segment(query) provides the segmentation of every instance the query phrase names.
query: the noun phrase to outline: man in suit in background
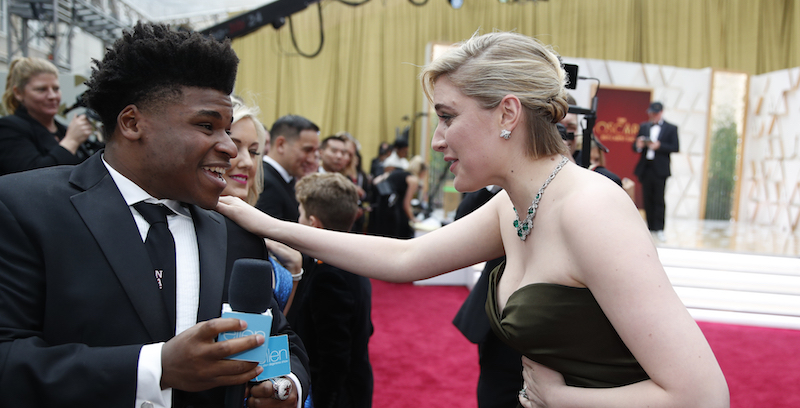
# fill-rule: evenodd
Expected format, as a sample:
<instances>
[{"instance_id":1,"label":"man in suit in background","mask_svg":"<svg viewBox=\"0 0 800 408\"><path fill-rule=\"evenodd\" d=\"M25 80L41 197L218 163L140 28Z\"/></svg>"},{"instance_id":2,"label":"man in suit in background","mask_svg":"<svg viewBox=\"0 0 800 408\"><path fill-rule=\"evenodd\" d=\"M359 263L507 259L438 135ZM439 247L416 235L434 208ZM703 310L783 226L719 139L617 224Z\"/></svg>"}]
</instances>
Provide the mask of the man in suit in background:
<instances>
[{"instance_id":1,"label":"man in suit in background","mask_svg":"<svg viewBox=\"0 0 800 408\"><path fill-rule=\"evenodd\" d=\"M667 178L671 175L670 164L670 154L679 151L679 143L678 130L676 126L663 120L663 105L659 102L652 102L647 110L649 121L641 124L636 140L633 144L633 149L641 155L634 171L640 182L642 187L644 206L648 227L652 234L660 241L665 241L664 231L665 207L665 189Z\"/></svg>"},{"instance_id":2,"label":"man in suit in background","mask_svg":"<svg viewBox=\"0 0 800 408\"><path fill-rule=\"evenodd\" d=\"M272 126L270 131L271 137L271 144L268 155L263 156L264 188L256 204L257 208L273 217L287 221L297 222L299 216L298 205L295 195L294 183L306 174L307 169L317 170L317 154L319 146L319 127L309 120L303 117L295 115L287 115L278 119Z\"/></svg>"},{"instance_id":3,"label":"man in suit in background","mask_svg":"<svg viewBox=\"0 0 800 408\"><path fill-rule=\"evenodd\" d=\"M221 43L197 33L173 32L165 25L138 24L114 44L93 70L85 100L102 118L107 146L80 165L53 167L0 177L0 327L0 407L86 406L91 407L221 407L227 386L246 383L261 371L254 363L223 359L231 354L252 348L266 341L261 334L216 343L219 332L243 330L245 323L237 319L219 319L233 262L240 257L264 258L267 254L263 241L213 211L226 182L221 177L238 151L229 136L232 116L231 94L239 62L228 41ZM292 395L286 400L270 399L274 392L270 382L252 387L250 396L268 399L267 407L298 407L309 387L308 360L301 341L289 328L274 298L270 298L274 318L271 334L288 334L290 343Z\"/></svg>"},{"instance_id":4,"label":"man in suit in background","mask_svg":"<svg viewBox=\"0 0 800 408\"><path fill-rule=\"evenodd\" d=\"M455 316L453 323L470 342L478 345L480 372L477 389L478 408L502 408L513 407L518 404L519 391L523 385L521 355L499 339L491 329L485 308L489 284L489 273L505 260L505 256L486 262L479 279ZM486 203L500 191L499 186L488 186L477 191L465 194L457 209L455 219L458 220Z\"/></svg>"}]
</instances>

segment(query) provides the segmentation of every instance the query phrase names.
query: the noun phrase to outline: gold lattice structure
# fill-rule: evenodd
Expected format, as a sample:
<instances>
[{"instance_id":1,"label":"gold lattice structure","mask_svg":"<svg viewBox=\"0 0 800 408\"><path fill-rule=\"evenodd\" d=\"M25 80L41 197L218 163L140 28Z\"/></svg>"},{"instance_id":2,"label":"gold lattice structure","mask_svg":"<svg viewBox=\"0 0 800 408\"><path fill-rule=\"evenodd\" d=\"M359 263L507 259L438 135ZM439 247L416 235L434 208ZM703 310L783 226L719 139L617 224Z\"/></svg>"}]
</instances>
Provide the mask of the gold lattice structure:
<instances>
[{"instance_id":1,"label":"gold lattice structure","mask_svg":"<svg viewBox=\"0 0 800 408\"><path fill-rule=\"evenodd\" d=\"M752 77L750 89L750 107L748 115L748 137L745 144L742 189L740 197L740 218L754 224L767 225L796 234L800 233L800 91L800 67Z\"/></svg>"}]
</instances>

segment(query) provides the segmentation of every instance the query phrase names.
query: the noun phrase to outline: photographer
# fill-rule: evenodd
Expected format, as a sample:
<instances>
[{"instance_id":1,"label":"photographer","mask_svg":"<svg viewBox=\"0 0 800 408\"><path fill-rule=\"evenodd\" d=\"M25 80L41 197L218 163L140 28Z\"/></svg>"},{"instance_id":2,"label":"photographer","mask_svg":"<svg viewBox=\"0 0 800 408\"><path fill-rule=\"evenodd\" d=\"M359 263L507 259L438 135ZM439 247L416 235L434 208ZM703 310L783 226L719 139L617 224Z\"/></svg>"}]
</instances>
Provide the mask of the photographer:
<instances>
[{"instance_id":1,"label":"photographer","mask_svg":"<svg viewBox=\"0 0 800 408\"><path fill-rule=\"evenodd\" d=\"M11 63L2 100L5 111L14 113L0 119L0 175L44 167L65 164L78 164L90 156L94 149L85 143L95 129L85 115L76 115L66 128L55 120L61 101L61 95L57 68L51 63L43 59L22 57L15 60Z\"/></svg>"}]
</instances>

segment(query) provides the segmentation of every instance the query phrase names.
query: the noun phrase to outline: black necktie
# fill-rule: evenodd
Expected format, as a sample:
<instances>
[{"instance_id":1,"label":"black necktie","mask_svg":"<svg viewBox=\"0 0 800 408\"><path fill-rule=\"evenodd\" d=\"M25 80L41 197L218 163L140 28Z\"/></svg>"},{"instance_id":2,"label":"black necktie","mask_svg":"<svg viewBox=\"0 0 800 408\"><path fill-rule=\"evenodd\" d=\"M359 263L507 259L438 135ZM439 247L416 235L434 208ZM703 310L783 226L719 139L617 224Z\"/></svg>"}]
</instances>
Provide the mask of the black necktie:
<instances>
[{"instance_id":1,"label":"black necktie","mask_svg":"<svg viewBox=\"0 0 800 408\"><path fill-rule=\"evenodd\" d=\"M174 240L167 223L167 215L175 213L166 206L141 202L132 205L145 219L150 225L145 242L145 245L153 267L153 278L161 293L174 328L176 311L176 260Z\"/></svg>"}]
</instances>

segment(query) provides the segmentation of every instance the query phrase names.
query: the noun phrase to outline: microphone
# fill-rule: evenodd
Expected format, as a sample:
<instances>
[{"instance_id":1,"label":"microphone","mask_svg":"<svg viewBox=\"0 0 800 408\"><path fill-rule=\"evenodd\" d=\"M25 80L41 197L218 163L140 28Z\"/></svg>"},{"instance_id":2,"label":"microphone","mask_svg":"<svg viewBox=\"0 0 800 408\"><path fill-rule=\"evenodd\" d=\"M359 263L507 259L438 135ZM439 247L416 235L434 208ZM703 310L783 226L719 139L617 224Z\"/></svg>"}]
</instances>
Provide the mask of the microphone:
<instances>
[{"instance_id":1,"label":"microphone","mask_svg":"<svg viewBox=\"0 0 800 408\"><path fill-rule=\"evenodd\" d=\"M233 311L245 313L253 313L260 314L265 312L270 305L272 296L271 293L273 284L272 280L273 276L273 268L269 261L261 259L237 259L233 265L229 284L228 297L228 301Z\"/></svg>"},{"instance_id":2,"label":"microphone","mask_svg":"<svg viewBox=\"0 0 800 408\"><path fill-rule=\"evenodd\" d=\"M239 259L234 262L229 283L228 296L228 302L231 308L235 312L256 314L260 315L268 310L271 302L273 271L271 263L267 260L257 259ZM225 397L225 408L243 408L247 383L227 387ZM269 337L269 333L265 333L265 340Z\"/></svg>"}]
</instances>

